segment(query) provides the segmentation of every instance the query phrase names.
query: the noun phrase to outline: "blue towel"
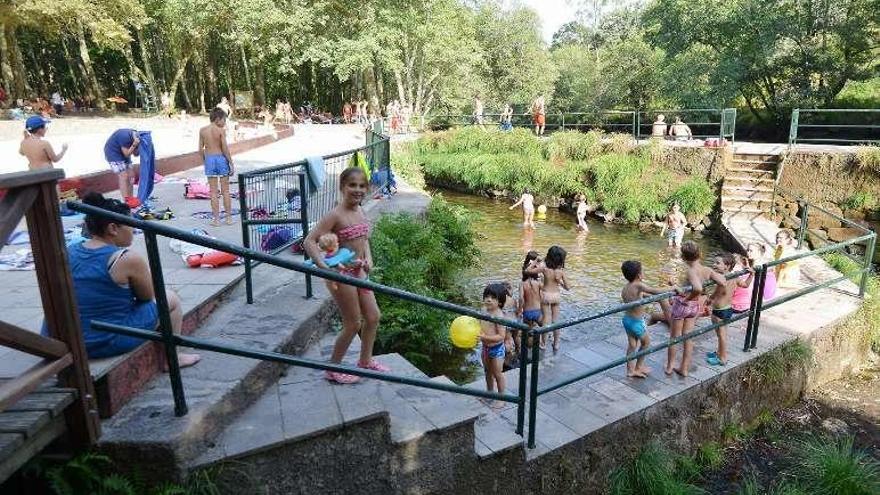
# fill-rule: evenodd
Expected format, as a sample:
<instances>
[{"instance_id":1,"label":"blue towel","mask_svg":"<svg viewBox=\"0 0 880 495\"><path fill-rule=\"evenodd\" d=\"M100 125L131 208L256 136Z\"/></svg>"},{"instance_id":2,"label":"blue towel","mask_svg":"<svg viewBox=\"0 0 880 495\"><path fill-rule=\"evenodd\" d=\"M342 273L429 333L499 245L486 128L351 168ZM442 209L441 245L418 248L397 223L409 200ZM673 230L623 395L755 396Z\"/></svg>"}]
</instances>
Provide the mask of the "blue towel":
<instances>
[{"instance_id":1,"label":"blue towel","mask_svg":"<svg viewBox=\"0 0 880 495\"><path fill-rule=\"evenodd\" d=\"M306 158L308 166L308 175L310 183L312 187L312 193L313 193L320 189L325 181L326 177L325 172L324 161L322 157L318 156L312 156Z\"/></svg>"},{"instance_id":2,"label":"blue towel","mask_svg":"<svg viewBox=\"0 0 880 495\"><path fill-rule=\"evenodd\" d=\"M139 151L140 161L139 180L137 192L137 196L142 204L146 205L153 190L154 185L155 165L155 154L150 131L142 131L137 133L140 140Z\"/></svg>"}]
</instances>

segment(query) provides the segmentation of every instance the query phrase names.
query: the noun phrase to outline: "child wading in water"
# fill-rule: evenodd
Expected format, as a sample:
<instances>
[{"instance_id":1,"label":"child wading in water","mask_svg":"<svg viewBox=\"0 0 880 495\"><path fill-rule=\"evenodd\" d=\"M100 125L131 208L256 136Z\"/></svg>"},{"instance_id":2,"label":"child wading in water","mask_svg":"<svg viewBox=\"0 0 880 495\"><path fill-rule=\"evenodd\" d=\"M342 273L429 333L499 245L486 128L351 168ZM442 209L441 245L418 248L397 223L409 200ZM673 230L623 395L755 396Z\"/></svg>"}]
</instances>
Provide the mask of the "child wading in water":
<instances>
[{"instance_id":1,"label":"child wading in water","mask_svg":"<svg viewBox=\"0 0 880 495\"><path fill-rule=\"evenodd\" d=\"M524 221L522 225L526 228L535 228L534 217L535 210L534 203L534 196L530 193L528 189L525 189L519 200L513 205L508 208L511 210L522 204Z\"/></svg>"},{"instance_id":2,"label":"child wading in water","mask_svg":"<svg viewBox=\"0 0 880 495\"><path fill-rule=\"evenodd\" d=\"M564 268L566 251L559 246L551 246L548 251L543 263L532 262L532 267L526 270L526 273L543 275L543 288L542 299L543 321L542 326L547 326L557 321L559 316L559 309L561 301L561 295L560 288L569 290ZM560 330L554 330L553 350L558 351L560 343ZM540 348L546 348L546 334L541 334Z\"/></svg>"},{"instance_id":3,"label":"child wading in water","mask_svg":"<svg viewBox=\"0 0 880 495\"><path fill-rule=\"evenodd\" d=\"M498 393L505 393L505 378L503 374L503 365L505 354L505 328L496 323L481 321L481 331L480 338L482 345L482 361L484 366L487 389L490 392L497 390ZM483 307L486 314L500 318L504 317L502 309L505 304L507 296L507 289L503 284L494 283L486 286L483 292ZM496 401L491 404L493 408L502 407L503 403Z\"/></svg>"},{"instance_id":4,"label":"child wading in water","mask_svg":"<svg viewBox=\"0 0 880 495\"><path fill-rule=\"evenodd\" d=\"M577 222L577 229L589 233L589 229L585 219L588 207L587 209L586 198L582 194L577 196L577 208L576 212Z\"/></svg>"},{"instance_id":5,"label":"child wading in water","mask_svg":"<svg viewBox=\"0 0 880 495\"><path fill-rule=\"evenodd\" d=\"M225 129L227 114L220 108L213 108L210 114L210 124L202 128L199 133L199 151L203 160L205 172L210 188L210 199L213 218L212 226L220 226L219 201L219 196L222 195L224 207L226 214L226 225L232 225L231 210L231 200L229 188L229 177L234 174L234 168L230 153L227 145Z\"/></svg>"},{"instance_id":6,"label":"child wading in water","mask_svg":"<svg viewBox=\"0 0 880 495\"><path fill-rule=\"evenodd\" d=\"M640 306L627 311L622 318L622 323L627 336L628 344L626 354L629 355L633 353L638 345L640 351L650 347L650 337L646 330L644 307ZM642 298L644 294L659 294L666 291L665 290L648 286L642 282L642 264L638 261L631 260L622 263L621 270L627 282L622 291L621 296L624 303L636 301ZM644 365L645 356L641 356L636 361L630 360L626 363L627 377L646 378L651 369Z\"/></svg>"},{"instance_id":7,"label":"child wading in water","mask_svg":"<svg viewBox=\"0 0 880 495\"><path fill-rule=\"evenodd\" d=\"M532 328L537 326L541 326L543 320L542 303L542 284L537 273L528 273L527 270L531 267L533 262L540 262L539 254L535 251L529 251L527 254L523 263L519 303L523 322ZM519 343L517 339L517 347Z\"/></svg>"},{"instance_id":8,"label":"child wading in water","mask_svg":"<svg viewBox=\"0 0 880 495\"><path fill-rule=\"evenodd\" d=\"M681 247L687 223L686 217L681 213L679 204L674 203L667 215L661 232L661 236L666 235L669 247Z\"/></svg>"},{"instance_id":9,"label":"child wading in water","mask_svg":"<svg viewBox=\"0 0 880 495\"><path fill-rule=\"evenodd\" d=\"M737 287L748 287L753 279L751 273L746 280L739 278L727 280L722 284L718 284L709 299L712 309L712 322L717 323L730 319L733 315L732 298ZM711 352L707 354L707 363L714 366L723 366L727 364L726 330L726 325L722 325L716 329L718 344L717 352ZM734 255L729 253L724 253L715 257L714 268L717 273L724 277L733 270L736 264L736 259ZM750 267L749 272L753 273Z\"/></svg>"},{"instance_id":10,"label":"child wading in water","mask_svg":"<svg viewBox=\"0 0 880 495\"><path fill-rule=\"evenodd\" d=\"M678 286L676 290L679 294L673 298L671 309L671 338L676 338L689 333L693 328L697 317L701 315L703 307L703 285L710 279L722 286L725 282L724 278L713 270L700 264L701 254L699 246L694 241L685 241L681 247L681 256L687 265L686 284L692 285L692 289L685 293ZM677 346L668 346L665 373L669 375L675 372L684 377L688 376L693 346L692 340L685 340L681 361L678 368L674 368L674 364Z\"/></svg>"}]
</instances>

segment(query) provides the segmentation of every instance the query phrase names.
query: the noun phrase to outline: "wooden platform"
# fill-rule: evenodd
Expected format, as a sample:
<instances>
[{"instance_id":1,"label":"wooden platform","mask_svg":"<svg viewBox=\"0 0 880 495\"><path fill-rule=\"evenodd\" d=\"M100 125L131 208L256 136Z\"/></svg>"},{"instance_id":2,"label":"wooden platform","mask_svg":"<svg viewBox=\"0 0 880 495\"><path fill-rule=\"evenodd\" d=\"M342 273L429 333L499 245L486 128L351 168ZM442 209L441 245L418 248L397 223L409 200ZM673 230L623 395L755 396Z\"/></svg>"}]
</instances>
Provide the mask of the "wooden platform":
<instances>
[{"instance_id":1,"label":"wooden platform","mask_svg":"<svg viewBox=\"0 0 880 495\"><path fill-rule=\"evenodd\" d=\"M0 413L0 484L4 481L44 448L67 431L63 415L64 409L73 402L76 396L76 390L51 386L45 386L21 399Z\"/></svg>"}]
</instances>

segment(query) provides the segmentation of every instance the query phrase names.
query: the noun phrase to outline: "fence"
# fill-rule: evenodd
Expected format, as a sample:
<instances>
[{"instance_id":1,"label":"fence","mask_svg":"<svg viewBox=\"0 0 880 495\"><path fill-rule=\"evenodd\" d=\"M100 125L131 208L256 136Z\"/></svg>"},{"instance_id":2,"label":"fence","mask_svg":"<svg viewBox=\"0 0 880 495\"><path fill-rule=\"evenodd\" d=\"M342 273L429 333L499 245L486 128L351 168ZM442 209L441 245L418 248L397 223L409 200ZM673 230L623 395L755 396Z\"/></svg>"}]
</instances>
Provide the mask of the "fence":
<instances>
[{"instance_id":1,"label":"fence","mask_svg":"<svg viewBox=\"0 0 880 495\"><path fill-rule=\"evenodd\" d=\"M691 128L694 139L718 138L733 141L735 137L736 109L732 108L724 109L677 109L637 111L633 110L605 110L589 112L550 112L545 115L545 126L546 130L584 130L599 129L604 131L630 134L637 140L651 137L654 121L659 114L667 116L666 125L670 126L677 115ZM462 114L439 114L425 117L421 124L430 128L441 128L474 123L474 116ZM511 119L512 126L517 127L534 127L531 113L514 113ZM500 125L501 114L495 113L483 114L483 125Z\"/></svg>"},{"instance_id":2,"label":"fence","mask_svg":"<svg viewBox=\"0 0 880 495\"><path fill-rule=\"evenodd\" d=\"M789 146L793 146L799 143L833 144L847 145L860 144L880 144L880 109L793 109L791 118L789 138Z\"/></svg>"},{"instance_id":3,"label":"fence","mask_svg":"<svg viewBox=\"0 0 880 495\"><path fill-rule=\"evenodd\" d=\"M770 262L756 267L750 306L748 310L727 320L702 327L684 335L549 384L539 386L539 347L535 344L529 352L529 340L542 334L571 327L673 297L676 293L672 291L616 306L588 316L536 329L532 329L518 321L492 317L469 308L412 293L366 280L349 277L334 271L320 269L302 262L286 259L267 253L196 235L157 223L145 221L70 201L67 206L76 211L105 217L115 222L142 229L147 242L147 249L160 315L159 331L148 331L93 321L93 328L160 342L164 345L168 361L176 415L186 414L187 406L176 358L177 346L182 346L315 369L339 372L385 381L513 403L517 405L516 433L523 436L526 410L529 414L527 444L530 449L535 447L537 402L540 396L623 364L628 360L648 355L685 342L732 322L748 319L743 348L746 352L756 348L762 311L847 280L846 275L812 285L765 303L763 292L768 271L781 264L844 249L854 244L867 244L858 297L863 296L873 257L876 233L855 224L865 235ZM502 394L408 377L376 372L354 367L302 358L209 340L172 334L156 240L157 234L235 254L247 259L371 290L404 300L499 324L522 332L518 391L516 395L506 393ZM810 208L821 208L803 203L800 241L808 227ZM744 276L746 271L727 274L727 279ZM850 221L821 209L842 222ZM308 224L307 219L302 219L304 227Z\"/></svg>"},{"instance_id":4,"label":"fence","mask_svg":"<svg viewBox=\"0 0 880 495\"><path fill-rule=\"evenodd\" d=\"M323 156L313 162L314 167L321 167L319 174L323 173L323 181L316 181L308 159L238 174L239 200L241 214L242 244L245 248L275 254L302 240L317 221L336 206L339 189L339 176L344 169L353 164L369 168L373 193L383 193L389 188L392 180L390 165L390 139L369 129L366 132L366 145L358 148ZM252 269L261 263L245 256L244 260L247 302L253 303ZM306 297L312 297L311 277L306 275ZM363 162L358 161L357 156L363 157ZM315 182L321 182L320 186L315 186Z\"/></svg>"}]
</instances>

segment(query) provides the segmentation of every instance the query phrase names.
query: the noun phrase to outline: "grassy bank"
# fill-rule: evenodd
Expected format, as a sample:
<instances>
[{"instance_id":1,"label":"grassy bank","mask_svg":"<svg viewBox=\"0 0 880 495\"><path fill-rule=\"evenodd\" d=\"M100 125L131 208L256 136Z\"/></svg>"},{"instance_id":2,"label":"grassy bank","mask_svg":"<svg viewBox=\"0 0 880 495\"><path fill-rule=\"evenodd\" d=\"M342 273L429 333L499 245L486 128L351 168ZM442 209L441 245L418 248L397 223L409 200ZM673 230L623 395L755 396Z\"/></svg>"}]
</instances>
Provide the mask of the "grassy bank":
<instances>
[{"instance_id":1,"label":"grassy bank","mask_svg":"<svg viewBox=\"0 0 880 495\"><path fill-rule=\"evenodd\" d=\"M570 199L581 193L601 209L631 222L657 219L665 213L671 203L678 201L686 215L701 218L710 212L716 200L713 188L706 180L698 177L686 177L652 164L651 156L656 150L649 146L636 148L628 135L570 131L553 133L548 139L539 139L524 129L503 132L472 127L463 127L440 132L428 133L395 154L395 170L415 186L423 186L427 179L460 183L473 190L501 190L516 194L528 189L540 198L556 197Z\"/></svg>"},{"instance_id":2,"label":"grassy bank","mask_svg":"<svg viewBox=\"0 0 880 495\"><path fill-rule=\"evenodd\" d=\"M404 213L382 216L375 226L370 240L376 269L370 275L377 282L419 294L450 302L462 303L466 301L461 288L457 283L462 271L476 264L479 255L469 215L465 209L451 205L440 196L434 196L424 217ZM376 297L383 315L377 340L377 353L398 352L420 369L430 375L447 374L454 379L462 361L448 340L448 328L455 314L380 294Z\"/></svg>"},{"instance_id":3,"label":"grassy bank","mask_svg":"<svg viewBox=\"0 0 880 495\"><path fill-rule=\"evenodd\" d=\"M880 277L873 275L868 278L865 297L859 309L855 314L851 315L838 331L848 334L862 335L874 353L880 354ZM862 266L841 253L829 253L823 257L833 268L850 278L856 284L861 283L861 272Z\"/></svg>"}]
</instances>

